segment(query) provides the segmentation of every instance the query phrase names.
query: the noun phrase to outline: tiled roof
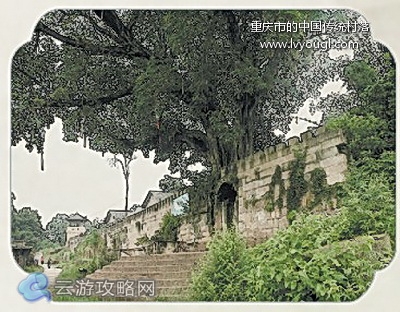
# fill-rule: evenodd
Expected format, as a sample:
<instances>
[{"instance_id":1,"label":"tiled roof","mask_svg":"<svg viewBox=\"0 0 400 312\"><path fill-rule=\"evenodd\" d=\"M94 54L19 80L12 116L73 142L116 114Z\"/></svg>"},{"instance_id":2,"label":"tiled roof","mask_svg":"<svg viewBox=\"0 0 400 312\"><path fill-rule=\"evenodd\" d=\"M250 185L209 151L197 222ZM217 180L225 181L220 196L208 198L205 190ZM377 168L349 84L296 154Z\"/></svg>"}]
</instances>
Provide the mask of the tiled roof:
<instances>
[{"instance_id":1,"label":"tiled roof","mask_svg":"<svg viewBox=\"0 0 400 312\"><path fill-rule=\"evenodd\" d=\"M133 214L137 212L135 212L130 210L126 211L127 210L122 210L110 209L107 213L107 215L104 221L104 223L115 222L113 221L119 220L125 218L125 217Z\"/></svg>"},{"instance_id":2,"label":"tiled roof","mask_svg":"<svg viewBox=\"0 0 400 312\"><path fill-rule=\"evenodd\" d=\"M87 219L88 218L84 217L78 213L75 213L71 215L67 218L67 220L72 221L77 221L75 220L83 221L87 221Z\"/></svg>"}]
</instances>

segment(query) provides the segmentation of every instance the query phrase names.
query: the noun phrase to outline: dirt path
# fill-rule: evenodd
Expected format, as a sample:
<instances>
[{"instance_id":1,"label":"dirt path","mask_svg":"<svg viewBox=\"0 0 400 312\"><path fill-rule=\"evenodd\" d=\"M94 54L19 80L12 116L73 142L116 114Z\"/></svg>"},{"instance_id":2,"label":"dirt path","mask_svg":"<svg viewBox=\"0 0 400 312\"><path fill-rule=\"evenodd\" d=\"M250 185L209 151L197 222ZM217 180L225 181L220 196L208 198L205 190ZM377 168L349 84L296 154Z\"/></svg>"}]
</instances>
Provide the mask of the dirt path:
<instances>
[{"instance_id":1,"label":"dirt path","mask_svg":"<svg viewBox=\"0 0 400 312\"><path fill-rule=\"evenodd\" d=\"M58 268L52 267L48 268L46 263L43 265L44 271L43 273L47 276L49 283L49 287L55 285L55 281L57 277L60 273L62 270Z\"/></svg>"}]
</instances>

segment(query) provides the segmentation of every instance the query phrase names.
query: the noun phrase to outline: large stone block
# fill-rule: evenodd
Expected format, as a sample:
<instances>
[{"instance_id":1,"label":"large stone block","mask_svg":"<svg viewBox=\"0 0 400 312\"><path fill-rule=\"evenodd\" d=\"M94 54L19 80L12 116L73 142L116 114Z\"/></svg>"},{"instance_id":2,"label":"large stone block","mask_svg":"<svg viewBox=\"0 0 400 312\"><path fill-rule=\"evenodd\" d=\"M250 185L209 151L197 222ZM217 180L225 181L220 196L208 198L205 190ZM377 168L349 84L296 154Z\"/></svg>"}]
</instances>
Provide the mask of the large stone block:
<instances>
[{"instance_id":1,"label":"large stone block","mask_svg":"<svg viewBox=\"0 0 400 312\"><path fill-rule=\"evenodd\" d=\"M337 136L329 140L325 141L319 144L321 149L326 149L333 146L336 146L345 142L342 136Z\"/></svg>"},{"instance_id":2,"label":"large stone block","mask_svg":"<svg viewBox=\"0 0 400 312\"><path fill-rule=\"evenodd\" d=\"M319 160L321 160L337 156L339 153L336 145L334 146L330 146L329 148L325 149L320 149L317 153Z\"/></svg>"},{"instance_id":3,"label":"large stone block","mask_svg":"<svg viewBox=\"0 0 400 312\"><path fill-rule=\"evenodd\" d=\"M342 154L339 154L339 155L321 160L320 163L321 167L325 168L335 166L339 166L342 164L347 162L347 160L346 155Z\"/></svg>"}]
</instances>

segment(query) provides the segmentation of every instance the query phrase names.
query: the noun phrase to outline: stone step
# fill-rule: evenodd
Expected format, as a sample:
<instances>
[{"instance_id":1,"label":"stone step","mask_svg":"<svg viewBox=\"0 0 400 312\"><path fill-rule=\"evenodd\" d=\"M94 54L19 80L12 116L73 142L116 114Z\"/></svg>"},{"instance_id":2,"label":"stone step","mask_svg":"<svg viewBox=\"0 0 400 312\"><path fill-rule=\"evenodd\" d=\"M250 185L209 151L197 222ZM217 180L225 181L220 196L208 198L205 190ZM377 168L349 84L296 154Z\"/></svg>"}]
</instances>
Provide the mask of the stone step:
<instances>
[{"instance_id":1,"label":"stone step","mask_svg":"<svg viewBox=\"0 0 400 312\"><path fill-rule=\"evenodd\" d=\"M127 266L133 267L134 266L138 267L151 266L167 266L171 265L176 266L192 266L200 261L198 260L186 260L166 259L162 259L164 260L159 260L155 261L151 260L145 261L137 261L135 260L119 262L121 261L115 261L107 267L112 266L122 267Z\"/></svg>"},{"instance_id":2,"label":"stone step","mask_svg":"<svg viewBox=\"0 0 400 312\"><path fill-rule=\"evenodd\" d=\"M169 278L167 279L154 279L156 289L171 288L169 287L180 288L186 288L189 286L189 282L187 278L179 278L171 279L173 278ZM117 276L111 276L113 277L105 278L98 277L89 279L95 283L96 283L97 279L99 281L104 281L105 279L108 281L114 281L121 280L125 279ZM144 281L147 278L143 278ZM130 278L128 279L135 280L131 278Z\"/></svg>"},{"instance_id":3,"label":"stone step","mask_svg":"<svg viewBox=\"0 0 400 312\"><path fill-rule=\"evenodd\" d=\"M129 256L123 257L116 261L119 262L132 262L130 261L139 262L158 261L169 260L174 259L179 261L186 260L190 260L190 261L201 258L205 253L203 252L182 252L184 253L179 253L159 254L143 255L139 255L128 257Z\"/></svg>"},{"instance_id":4,"label":"stone step","mask_svg":"<svg viewBox=\"0 0 400 312\"><path fill-rule=\"evenodd\" d=\"M155 279L178 278L190 278L191 274L191 271L167 272L140 272L132 273L134 272L112 271L113 272L105 271L97 271L94 273L86 276L86 278L91 279L131 279L148 278Z\"/></svg>"},{"instance_id":5,"label":"stone step","mask_svg":"<svg viewBox=\"0 0 400 312\"><path fill-rule=\"evenodd\" d=\"M187 264L175 265L144 265L140 266L136 265L129 265L121 266L117 264L109 265L103 267L99 272L113 272L117 271L122 272L130 272L133 274L140 273L140 274L144 273L153 272L174 272L189 271L193 268L194 264L192 263L185 263Z\"/></svg>"},{"instance_id":6,"label":"stone step","mask_svg":"<svg viewBox=\"0 0 400 312\"><path fill-rule=\"evenodd\" d=\"M193 267L198 263L205 254L204 252L184 252L182 253L148 255L140 255L129 257L123 257L100 269L91 274L86 276L87 279L96 280L107 280L111 281L116 280L155 280L156 297L160 297L161 300L172 301L178 301L185 297L188 293L190 280ZM118 301L153 301L158 299L152 297L146 297L142 298L134 297L127 297L125 298L112 298Z\"/></svg>"}]
</instances>

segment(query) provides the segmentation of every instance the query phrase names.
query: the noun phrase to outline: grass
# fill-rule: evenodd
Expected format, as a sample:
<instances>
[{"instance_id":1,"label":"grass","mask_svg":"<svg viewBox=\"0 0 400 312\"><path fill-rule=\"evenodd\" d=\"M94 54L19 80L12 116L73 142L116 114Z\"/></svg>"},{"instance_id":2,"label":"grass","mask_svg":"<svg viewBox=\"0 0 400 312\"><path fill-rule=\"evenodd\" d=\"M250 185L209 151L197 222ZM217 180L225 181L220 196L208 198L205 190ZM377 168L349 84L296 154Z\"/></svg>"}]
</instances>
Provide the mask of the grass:
<instances>
[{"instance_id":1,"label":"grass","mask_svg":"<svg viewBox=\"0 0 400 312\"><path fill-rule=\"evenodd\" d=\"M44 268L42 266L38 265L28 265L30 266L26 266L22 269L26 272L29 273L41 272L44 272Z\"/></svg>"}]
</instances>

